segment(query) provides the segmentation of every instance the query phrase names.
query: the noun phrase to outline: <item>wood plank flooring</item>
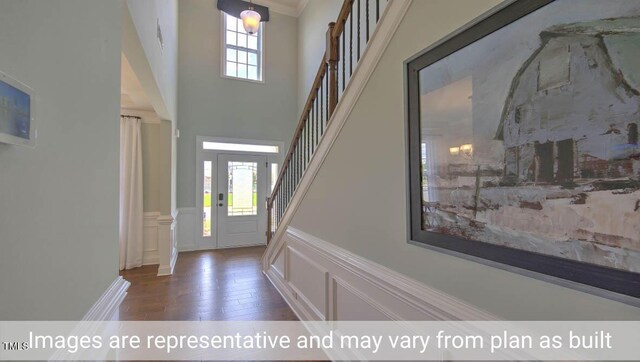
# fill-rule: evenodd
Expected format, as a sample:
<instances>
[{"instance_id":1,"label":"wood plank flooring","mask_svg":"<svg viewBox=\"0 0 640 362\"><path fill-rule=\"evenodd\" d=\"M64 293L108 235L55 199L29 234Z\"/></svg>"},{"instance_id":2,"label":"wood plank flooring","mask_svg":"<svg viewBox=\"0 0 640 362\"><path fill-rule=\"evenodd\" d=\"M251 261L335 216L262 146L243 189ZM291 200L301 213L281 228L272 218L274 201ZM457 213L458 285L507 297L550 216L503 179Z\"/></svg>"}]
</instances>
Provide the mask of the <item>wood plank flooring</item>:
<instances>
[{"instance_id":1,"label":"wood plank flooring","mask_svg":"<svg viewBox=\"0 0 640 362\"><path fill-rule=\"evenodd\" d=\"M204 320L297 320L296 316L261 271L261 257L266 247L251 247L245 248L180 253L173 276L157 277L157 266L147 266L121 272L122 276L131 283L128 293L120 308L120 320L183 320L187 321Z\"/></svg>"}]
</instances>

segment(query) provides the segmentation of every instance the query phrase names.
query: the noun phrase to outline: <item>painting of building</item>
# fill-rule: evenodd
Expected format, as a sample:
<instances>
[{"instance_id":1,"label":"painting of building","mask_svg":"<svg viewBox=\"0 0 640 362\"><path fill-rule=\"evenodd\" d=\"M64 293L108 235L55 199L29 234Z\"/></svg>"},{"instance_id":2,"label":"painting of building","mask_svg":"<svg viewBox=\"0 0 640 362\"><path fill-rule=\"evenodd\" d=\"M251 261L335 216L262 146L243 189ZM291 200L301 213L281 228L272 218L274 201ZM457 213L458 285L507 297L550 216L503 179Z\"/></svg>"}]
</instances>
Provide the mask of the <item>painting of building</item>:
<instances>
[{"instance_id":1,"label":"painting of building","mask_svg":"<svg viewBox=\"0 0 640 362\"><path fill-rule=\"evenodd\" d=\"M493 37L476 43L421 71L421 113L423 229L432 232L640 273L640 148L638 131L640 119L640 10L637 3L631 3L617 10L622 15L603 18L581 14L573 16L581 21L553 21L558 14L540 13L530 19L545 24L532 34L529 26L506 28ZM602 3L590 2L596 15L606 11ZM569 2L557 2L556 7L570 7ZM522 49L519 53L513 51L518 44Z\"/></svg>"},{"instance_id":2,"label":"painting of building","mask_svg":"<svg viewBox=\"0 0 640 362\"><path fill-rule=\"evenodd\" d=\"M514 79L504 110L496 138L504 141L505 153L505 181L517 184L522 182L553 183L571 182L578 179L640 177L640 147L638 143L638 126L640 122L640 93L628 80L630 70L614 61L603 35L621 38L633 37L639 30L640 18L623 18L554 26L541 33L541 45L525 63Z\"/></svg>"}]
</instances>

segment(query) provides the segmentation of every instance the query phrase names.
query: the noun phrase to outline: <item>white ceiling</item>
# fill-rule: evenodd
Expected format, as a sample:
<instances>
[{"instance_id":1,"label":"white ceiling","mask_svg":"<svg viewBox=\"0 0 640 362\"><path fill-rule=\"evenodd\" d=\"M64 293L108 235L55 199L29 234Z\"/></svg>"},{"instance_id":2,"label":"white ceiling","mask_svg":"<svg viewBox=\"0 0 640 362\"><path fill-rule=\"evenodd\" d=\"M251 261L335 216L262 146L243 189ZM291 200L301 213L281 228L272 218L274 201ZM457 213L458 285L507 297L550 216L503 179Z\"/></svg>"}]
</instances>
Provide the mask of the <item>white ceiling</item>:
<instances>
[{"instance_id":1,"label":"white ceiling","mask_svg":"<svg viewBox=\"0 0 640 362\"><path fill-rule=\"evenodd\" d=\"M272 11L295 17L299 16L302 12L307 4L309 0L254 0L255 3L269 7L271 12Z\"/></svg>"},{"instance_id":2,"label":"white ceiling","mask_svg":"<svg viewBox=\"0 0 640 362\"><path fill-rule=\"evenodd\" d=\"M121 107L123 108L140 110L153 111L153 107L142 86L125 56L121 54Z\"/></svg>"}]
</instances>

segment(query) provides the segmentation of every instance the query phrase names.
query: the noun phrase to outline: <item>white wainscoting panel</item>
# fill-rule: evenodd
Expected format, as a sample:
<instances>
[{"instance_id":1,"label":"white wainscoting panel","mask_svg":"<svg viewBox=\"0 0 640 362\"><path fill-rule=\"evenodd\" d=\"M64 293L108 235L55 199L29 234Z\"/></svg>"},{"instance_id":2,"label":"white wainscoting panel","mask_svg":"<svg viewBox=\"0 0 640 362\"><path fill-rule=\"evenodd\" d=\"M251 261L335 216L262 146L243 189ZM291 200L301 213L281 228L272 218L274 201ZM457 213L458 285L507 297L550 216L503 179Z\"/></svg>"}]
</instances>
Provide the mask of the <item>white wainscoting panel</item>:
<instances>
[{"instance_id":1,"label":"white wainscoting panel","mask_svg":"<svg viewBox=\"0 0 640 362\"><path fill-rule=\"evenodd\" d=\"M289 286L297 298L302 302L302 306L306 308L308 313L314 314L316 320L326 320L328 304L328 286L329 274L327 270L292 247L288 247L288 269L286 273Z\"/></svg>"},{"instance_id":2,"label":"white wainscoting panel","mask_svg":"<svg viewBox=\"0 0 640 362\"><path fill-rule=\"evenodd\" d=\"M143 265L155 265L159 264L158 243L158 224L157 220L160 215L160 212L145 212L143 222Z\"/></svg>"},{"instance_id":3,"label":"white wainscoting panel","mask_svg":"<svg viewBox=\"0 0 640 362\"><path fill-rule=\"evenodd\" d=\"M143 265L158 265L158 274L159 276L172 274L178 254L176 244L176 222L172 216L162 215L158 212L144 212L143 239Z\"/></svg>"},{"instance_id":4,"label":"white wainscoting panel","mask_svg":"<svg viewBox=\"0 0 640 362\"><path fill-rule=\"evenodd\" d=\"M283 248L271 258L265 273L301 320L494 320L499 318L435 289L407 277L401 274L299 230L289 227L283 237Z\"/></svg>"},{"instance_id":5,"label":"white wainscoting panel","mask_svg":"<svg viewBox=\"0 0 640 362\"><path fill-rule=\"evenodd\" d=\"M357 289L357 288L338 278L333 278L333 307L332 314L335 320L341 321L348 320L366 321L369 320L381 321L394 320L394 318L390 318L390 313L370 298Z\"/></svg>"},{"instance_id":6,"label":"white wainscoting panel","mask_svg":"<svg viewBox=\"0 0 640 362\"><path fill-rule=\"evenodd\" d=\"M196 250L197 246L197 237L198 223L202 215L198 213L196 207L189 207L187 208L179 208L177 215L177 245L179 251L187 251Z\"/></svg>"}]
</instances>

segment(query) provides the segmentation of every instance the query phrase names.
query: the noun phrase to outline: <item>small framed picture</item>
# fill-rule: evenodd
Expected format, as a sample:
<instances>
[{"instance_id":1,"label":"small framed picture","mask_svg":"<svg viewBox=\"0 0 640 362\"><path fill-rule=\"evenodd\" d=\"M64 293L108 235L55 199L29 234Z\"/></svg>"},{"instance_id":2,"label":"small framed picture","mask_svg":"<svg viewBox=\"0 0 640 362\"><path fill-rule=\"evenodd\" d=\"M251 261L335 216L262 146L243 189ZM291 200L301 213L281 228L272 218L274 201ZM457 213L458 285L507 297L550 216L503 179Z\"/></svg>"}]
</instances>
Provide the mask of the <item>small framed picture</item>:
<instances>
[{"instance_id":1,"label":"small framed picture","mask_svg":"<svg viewBox=\"0 0 640 362\"><path fill-rule=\"evenodd\" d=\"M0 73L0 142L9 144L35 146L35 139L34 108L35 99L34 94L31 88L1 72Z\"/></svg>"}]
</instances>

